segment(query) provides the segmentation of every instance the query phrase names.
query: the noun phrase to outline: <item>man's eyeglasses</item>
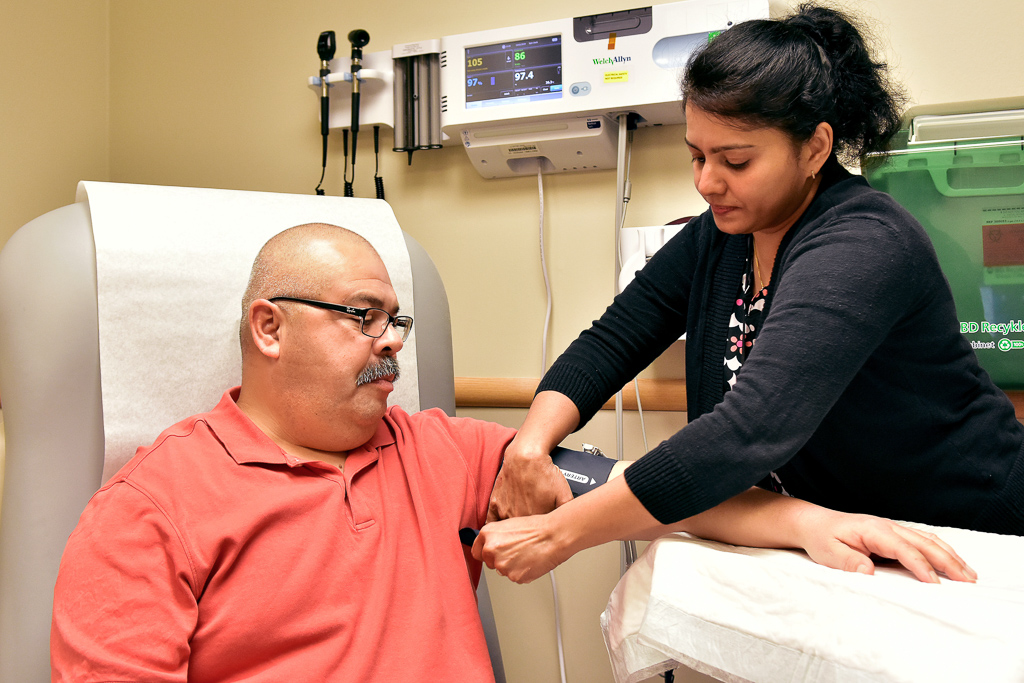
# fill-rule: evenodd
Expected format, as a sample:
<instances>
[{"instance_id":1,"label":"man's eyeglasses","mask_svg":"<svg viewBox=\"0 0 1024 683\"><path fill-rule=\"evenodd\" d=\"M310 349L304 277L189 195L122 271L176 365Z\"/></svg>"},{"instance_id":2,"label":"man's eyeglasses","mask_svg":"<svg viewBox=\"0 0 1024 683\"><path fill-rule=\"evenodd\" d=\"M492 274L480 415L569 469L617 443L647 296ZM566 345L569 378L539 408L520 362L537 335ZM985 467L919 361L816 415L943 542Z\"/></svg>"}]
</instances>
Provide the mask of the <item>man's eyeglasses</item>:
<instances>
[{"instance_id":1,"label":"man's eyeglasses","mask_svg":"<svg viewBox=\"0 0 1024 683\"><path fill-rule=\"evenodd\" d=\"M361 319L361 333L372 338L379 338L384 335L389 325L393 325L400 335L403 342L409 338L413 324L413 318L408 316L393 316L385 310L377 308L362 308L292 297L283 296L270 298L269 302L287 301L294 302L351 315Z\"/></svg>"}]
</instances>

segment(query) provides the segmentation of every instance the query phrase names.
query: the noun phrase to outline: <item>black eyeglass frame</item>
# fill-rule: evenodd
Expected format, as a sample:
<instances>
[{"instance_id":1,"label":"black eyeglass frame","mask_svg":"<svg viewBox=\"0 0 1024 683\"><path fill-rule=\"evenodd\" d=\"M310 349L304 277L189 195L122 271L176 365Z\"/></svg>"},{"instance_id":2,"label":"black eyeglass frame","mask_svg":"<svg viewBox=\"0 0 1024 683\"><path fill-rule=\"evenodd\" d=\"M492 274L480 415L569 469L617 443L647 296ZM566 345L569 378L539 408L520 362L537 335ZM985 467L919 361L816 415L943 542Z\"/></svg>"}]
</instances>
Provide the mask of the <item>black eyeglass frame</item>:
<instances>
[{"instance_id":1,"label":"black eyeglass frame","mask_svg":"<svg viewBox=\"0 0 1024 683\"><path fill-rule=\"evenodd\" d=\"M413 326L413 318L409 316L393 316L387 311L374 307L362 308L308 299L284 296L267 299L271 302L286 301L298 303L346 314L360 318L360 332L364 335L371 338L380 338L385 334L389 326L393 326L399 332L403 342L407 341ZM368 333L365 329L367 314L371 311L378 311L387 317L387 324L383 326L379 334Z\"/></svg>"}]
</instances>

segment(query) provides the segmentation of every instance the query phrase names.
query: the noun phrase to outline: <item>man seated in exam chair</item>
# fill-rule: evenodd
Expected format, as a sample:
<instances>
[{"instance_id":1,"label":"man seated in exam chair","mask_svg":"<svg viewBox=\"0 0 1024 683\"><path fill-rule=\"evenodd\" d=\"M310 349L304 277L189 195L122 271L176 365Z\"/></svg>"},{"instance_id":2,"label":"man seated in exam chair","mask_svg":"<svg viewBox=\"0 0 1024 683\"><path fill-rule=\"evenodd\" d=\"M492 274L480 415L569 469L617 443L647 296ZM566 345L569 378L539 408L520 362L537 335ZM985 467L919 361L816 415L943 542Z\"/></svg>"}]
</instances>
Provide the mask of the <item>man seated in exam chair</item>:
<instances>
[{"instance_id":1,"label":"man seated in exam chair","mask_svg":"<svg viewBox=\"0 0 1024 683\"><path fill-rule=\"evenodd\" d=\"M93 496L65 549L55 591L51 644L53 681L184 681L395 680L408 675L420 681L493 681L493 675L476 607L472 578L458 530L484 524L491 489L513 430L490 423L448 417L436 409L410 415L385 403L400 373L396 357L414 321L402 315L384 263L366 240L342 228L312 223L287 230L270 240L257 257L242 304L242 386L228 390L214 410L177 423L144 448ZM716 525L757 526L766 510L783 526L794 509L823 523L804 526L800 542L819 562L850 569L849 558L871 552L898 558L924 579L933 567L955 578L966 578L963 564L949 549L922 536L897 534L884 520L836 513L771 494L743 495L709 512L703 532L714 536Z\"/></svg>"}]
</instances>

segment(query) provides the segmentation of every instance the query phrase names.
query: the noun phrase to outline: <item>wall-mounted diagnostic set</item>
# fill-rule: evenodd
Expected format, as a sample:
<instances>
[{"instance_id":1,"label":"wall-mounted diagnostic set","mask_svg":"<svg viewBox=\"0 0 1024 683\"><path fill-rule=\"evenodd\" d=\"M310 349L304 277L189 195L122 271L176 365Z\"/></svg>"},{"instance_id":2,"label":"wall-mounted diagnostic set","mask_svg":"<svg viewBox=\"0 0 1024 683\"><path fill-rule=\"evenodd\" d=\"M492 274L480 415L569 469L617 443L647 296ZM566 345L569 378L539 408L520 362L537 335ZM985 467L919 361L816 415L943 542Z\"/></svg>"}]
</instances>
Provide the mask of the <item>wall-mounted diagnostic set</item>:
<instances>
[{"instance_id":1,"label":"wall-mounted diagnostic set","mask_svg":"<svg viewBox=\"0 0 1024 683\"><path fill-rule=\"evenodd\" d=\"M355 82L361 91L359 119L363 125L393 128L396 151L411 153L453 144L462 145L480 175L489 178L534 174L539 166L546 173L615 168L619 115L628 114L632 125L647 126L682 123L678 86L679 70L693 51L736 23L768 16L768 0L687 0L680 2L448 36L432 40L394 46L390 51L365 53L357 70L342 55L330 62L327 75L309 77L309 87L322 96L324 79L329 86L350 89ZM352 102L348 97L332 97L329 106L329 128L351 129L353 119Z\"/></svg>"}]
</instances>

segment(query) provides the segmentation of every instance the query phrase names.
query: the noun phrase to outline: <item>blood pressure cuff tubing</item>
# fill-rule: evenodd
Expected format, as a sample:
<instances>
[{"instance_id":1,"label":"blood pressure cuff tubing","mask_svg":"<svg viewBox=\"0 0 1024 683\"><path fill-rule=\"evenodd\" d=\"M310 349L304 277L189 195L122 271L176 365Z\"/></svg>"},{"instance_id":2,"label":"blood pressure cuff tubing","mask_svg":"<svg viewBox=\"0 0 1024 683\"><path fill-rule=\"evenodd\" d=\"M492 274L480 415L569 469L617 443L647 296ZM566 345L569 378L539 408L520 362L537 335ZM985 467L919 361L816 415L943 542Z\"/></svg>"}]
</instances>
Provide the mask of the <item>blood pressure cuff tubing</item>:
<instances>
[{"instance_id":1,"label":"blood pressure cuff tubing","mask_svg":"<svg viewBox=\"0 0 1024 683\"><path fill-rule=\"evenodd\" d=\"M574 498L592 490L607 481L616 461L606 457L560 447L556 447L551 454L552 460L566 478Z\"/></svg>"}]
</instances>

